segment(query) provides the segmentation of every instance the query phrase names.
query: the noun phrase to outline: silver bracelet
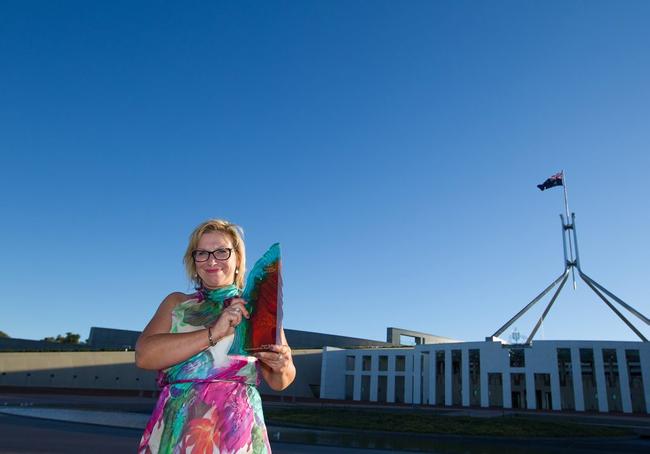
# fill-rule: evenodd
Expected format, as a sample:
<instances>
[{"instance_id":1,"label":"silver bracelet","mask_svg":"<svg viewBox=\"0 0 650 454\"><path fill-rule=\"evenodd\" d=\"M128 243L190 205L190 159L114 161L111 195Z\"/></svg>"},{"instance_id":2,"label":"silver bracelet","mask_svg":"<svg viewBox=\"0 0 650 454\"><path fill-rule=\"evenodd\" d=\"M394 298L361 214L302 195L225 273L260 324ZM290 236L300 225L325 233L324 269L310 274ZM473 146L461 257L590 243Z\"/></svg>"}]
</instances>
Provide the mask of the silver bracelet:
<instances>
[{"instance_id":1,"label":"silver bracelet","mask_svg":"<svg viewBox=\"0 0 650 454\"><path fill-rule=\"evenodd\" d=\"M211 347L217 344L214 342L212 336L211 327L207 327L208 332L208 336L209 346Z\"/></svg>"}]
</instances>

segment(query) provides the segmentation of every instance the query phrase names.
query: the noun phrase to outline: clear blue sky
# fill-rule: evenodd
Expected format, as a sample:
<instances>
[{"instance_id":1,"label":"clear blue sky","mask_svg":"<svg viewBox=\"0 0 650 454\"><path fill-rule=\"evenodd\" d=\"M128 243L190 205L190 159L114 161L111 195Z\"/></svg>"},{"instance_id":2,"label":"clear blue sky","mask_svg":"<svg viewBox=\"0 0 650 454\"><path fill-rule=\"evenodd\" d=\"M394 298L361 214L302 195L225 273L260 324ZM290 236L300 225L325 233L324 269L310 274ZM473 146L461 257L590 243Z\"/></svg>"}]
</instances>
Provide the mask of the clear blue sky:
<instances>
[{"instance_id":1,"label":"clear blue sky","mask_svg":"<svg viewBox=\"0 0 650 454\"><path fill-rule=\"evenodd\" d=\"M0 329L13 337L37 339L71 331L86 337L91 326L141 330L170 291L189 291L181 260L190 230L207 217L227 218L244 226L251 264L272 242L281 241L284 255L286 328L382 339L389 325L467 340L480 340L492 333L563 271L559 213L563 211L561 187L542 193L534 186L562 168L567 174L570 208L576 212L583 270L649 316L650 190L650 3L643 1L342 1L301 2L9 1L0 2L0 289L2 313ZM634 335L581 283L576 291L566 288L540 332L547 339L635 339ZM522 334L531 331L533 316L515 324Z\"/></svg>"}]
</instances>

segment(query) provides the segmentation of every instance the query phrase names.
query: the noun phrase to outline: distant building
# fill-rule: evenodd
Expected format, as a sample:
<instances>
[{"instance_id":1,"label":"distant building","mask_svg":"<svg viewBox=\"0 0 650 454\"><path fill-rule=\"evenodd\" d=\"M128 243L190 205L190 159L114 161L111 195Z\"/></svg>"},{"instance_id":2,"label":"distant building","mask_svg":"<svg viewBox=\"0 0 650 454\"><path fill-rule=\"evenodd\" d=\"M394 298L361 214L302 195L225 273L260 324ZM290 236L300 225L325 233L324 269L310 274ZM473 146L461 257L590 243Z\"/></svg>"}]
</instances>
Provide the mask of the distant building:
<instances>
[{"instance_id":1,"label":"distant building","mask_svg":"<svg viewBox=\"0 0 650 454\"><path fill-rule=\"evenodd\" d=\"M29 388L33 389L84 390L104 391L144 395L155 394L158 390L155 372L138 369L134 363L134 347L141 332L92 326L87 344L63 344L51 342L0 338L0 389L14 389ZM398 346L402 336L410 337L414 343L432 339L436 336L393 328L389 328L389 334L397 343L297 330L285 329L287 339L292 348L294 360L298 371L298 376L292 385L283 392L273 391L263 381L259 388L263 394L305 398L316 398L320 397L322 352L324 346L333 346L337 348L382 348Z\"/></svg>"},{"instance_id":2,"label":"distant building","mask_svg":"<svg viewBox=\"0 0 650 454\"><path fill-rule=\"evenodd\" d=\"M360 338L289 329L285 329L286 339L293 349L308 349L321 348L326 345L344 348L381 347L399 345L401 334L418 339L433 339L435 336L403 330L396 328L389 328L389 339L395 338L397 343L379 341ZM119 350L128 349L134 349L141 332L109 328L91 327L89 336L88 345L95 349L115 349Z\"/></svg>"},{"instance_id":3,"label":"distant building","mask_svg":"<svg viewBox=\"0 0 650 454\"><path fill-rule=\"evenodd\" d=\"M262 394L301 398L314 398L443 406L629 413L650 413L650 344L646 342L590 341L537 341L525 346L505 343L497 338L481 342L465 342L435 335L391 327L387 329L387 340L383 341L285 329L298 372L295 382L284 392L273 391L263 383L260 387ZM140 332L92 327L88 343L78 346L17 339L0 339L0 389L58 389L129 393L148 395L157 393L156 372L140 370L134 364L134 347Z\"/></svg>"},{"instance_id":4,"label":"distant building","mask_svg":"<svg viewBox=\"0 0 650 454\"><path fill-rule=\"evenodd\" d=\"M523 409L637 413L650 413L650 344L643 342L589 341L536 341L529 346L511 345L496 341L423 344L408 348L343 350L334 348L325 348L322 361L320 398L378 402L390 402L443 406L484 407Z\"/></svg>"},{"instance_id":5,"label":"distant building","mask_svg":"<svg viewBox=\"0 0 650 454\"><path fill-rule=\"evenodd\" d=\"M134 350L136 343L141 332L137 331L117 329L96 327L91 327L88 342L89 346L95 349L114 350Z\"/></svg>"}]
</instances>

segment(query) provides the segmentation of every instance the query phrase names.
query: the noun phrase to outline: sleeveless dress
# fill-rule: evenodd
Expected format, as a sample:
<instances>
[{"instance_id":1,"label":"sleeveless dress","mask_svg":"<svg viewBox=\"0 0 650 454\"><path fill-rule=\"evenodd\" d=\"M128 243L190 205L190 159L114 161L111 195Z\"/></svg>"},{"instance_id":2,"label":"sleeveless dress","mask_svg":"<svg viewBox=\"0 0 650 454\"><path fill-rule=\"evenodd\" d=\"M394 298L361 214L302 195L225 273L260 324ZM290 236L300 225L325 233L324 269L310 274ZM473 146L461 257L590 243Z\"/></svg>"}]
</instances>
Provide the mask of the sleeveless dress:
<instances>
[{"instance_id":1,"label":"sleeveless dress","mask_svg":"<svg viewBox=\"0 0 650 454\"><path fill-rule=\"evenodd\" d=\"M259 383L257 359L253 357L227 355L235 335L230 335L220 340L213 346L178 364L159 372L158 381L161 393L141 440L138 452L142 454L179 454L183 453L202 454L266 454L271 452L262 410L261 398L256 387ZM172 312L172 333L190 332L201 329L215 321L223 308L223 298L216 303L198 292L190 299L177 305Z\"/></svg>"}]
</instances>

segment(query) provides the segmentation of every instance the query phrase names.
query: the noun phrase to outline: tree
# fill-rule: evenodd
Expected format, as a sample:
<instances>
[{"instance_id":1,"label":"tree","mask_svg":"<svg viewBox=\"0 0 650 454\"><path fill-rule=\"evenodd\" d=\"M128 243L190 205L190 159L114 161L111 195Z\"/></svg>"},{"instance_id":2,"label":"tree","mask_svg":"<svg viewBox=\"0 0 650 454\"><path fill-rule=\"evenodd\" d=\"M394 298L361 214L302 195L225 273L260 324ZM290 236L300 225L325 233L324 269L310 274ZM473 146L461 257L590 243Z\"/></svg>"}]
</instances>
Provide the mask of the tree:
<instances>
[{"instance_id":1,"label":"tree","mask_svg":"<svg viewBox=\"0 0 650 454\"><path fill-rule=\"evenodd\" d=\"M0 338L10 338L10 336L4 332L2 331L0 331Z\"/></svg>"},{"instance_id":2,"label":"tree","mask_svg":"<svg viewBox=\"0 0 650 454\"><path fill-rule=\"evenodd\" d=\"M80 335L75 333L67 332L65 336L57 335L56 338L52 337L47 337L43 339L44 341L60 343L65 344L79 344Z\"/></svg>"}]
</instances>

